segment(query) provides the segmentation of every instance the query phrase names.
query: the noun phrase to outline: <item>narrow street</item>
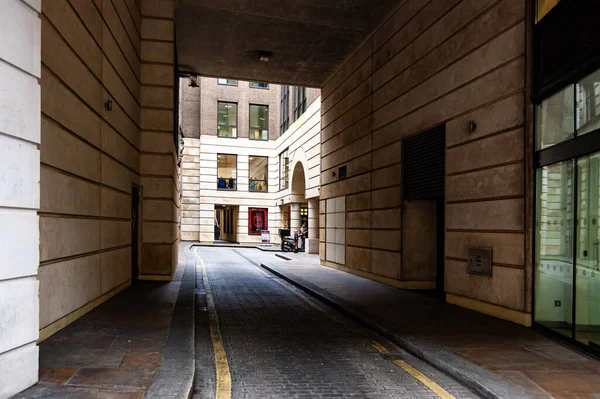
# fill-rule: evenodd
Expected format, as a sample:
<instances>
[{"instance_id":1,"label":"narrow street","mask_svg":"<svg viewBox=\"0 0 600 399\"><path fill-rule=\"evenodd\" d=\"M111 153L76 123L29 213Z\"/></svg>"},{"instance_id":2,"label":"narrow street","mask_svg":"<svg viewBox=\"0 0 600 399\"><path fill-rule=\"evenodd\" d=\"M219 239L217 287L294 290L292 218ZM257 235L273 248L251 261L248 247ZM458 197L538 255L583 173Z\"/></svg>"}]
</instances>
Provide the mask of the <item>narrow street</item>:
<instances>
[{"instance_id":1,"label":"narrow street","mask_svg":"<svg viewBox=\"0 0 600 399\"><path fill-rule=\"evenodd\" d=\"M196 328L197 356L195 398L215 397L220 398L322 398L345 397L396 398L473 398L477 396L454 380L410 355L375 333L311 298L291 285L257 266L246 256L250 252L227 248L203 248L195 248L198 265L197 273L199 290L206 293L206 307L197 302L197 314L207 313L210 320L210 335L207 328Z\"/></svg>"}]
</instances>

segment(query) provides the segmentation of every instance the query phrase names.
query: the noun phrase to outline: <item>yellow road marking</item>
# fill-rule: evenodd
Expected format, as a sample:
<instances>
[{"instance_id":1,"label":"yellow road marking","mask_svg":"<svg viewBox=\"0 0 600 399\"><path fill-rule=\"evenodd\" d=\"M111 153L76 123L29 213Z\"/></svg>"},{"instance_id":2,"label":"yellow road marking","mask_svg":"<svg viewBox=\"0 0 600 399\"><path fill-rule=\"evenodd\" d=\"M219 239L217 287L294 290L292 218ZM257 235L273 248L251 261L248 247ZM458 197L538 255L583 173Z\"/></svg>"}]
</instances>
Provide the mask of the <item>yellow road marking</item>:
<instances>
[{"instance_id":1,"label":"yellow road marking","mask_svg":"<svg viewBox=\"0 0 600 399\"><path fill-rule=\"evenodd\" d=\"M212 296L212 291L208 279L206 267L202 259L194 249L195 254L201 264L209 314L210 330L215 360L216 372L216 380L215 399L231 399L231 376L226 353L222 340L221 332L220 332L218 315L214 303Z\"/></svg>"},{"instance_id":2,"label":"yellow road marking","mask_svg":"<svg viewBox=\"0 0 600 399\"><path fill-rule=\"evenodd\" d=\"M420 372L416 369L405 362L401 360L395 360L394 363L403 368L407 372L415 378L421 382L442 399L454 399L456 398L432 380Z\"/></svg>"},{"instance_id":3,"label":"yellow road marking","mask_svg":"<svg viewBox=\"0 0 600 399\"><path fill-rule=\"evenodd\" d=\"M456 399L453 395L448 392L432 380L413 367L407 363L401 360L394 360L394 363L399 366L408 373L415 378L424 384L428 388L436 394L443 399ZM391 354L387 349L377 342L371 339L371 345L376 349L383 355L389 355Z\"/></svg>"},{"instance_id":4,"label":"yellow road marking","mask_svg":"<svg viewBox=\"0 0 600 399\"><path fill-rule=\"evenodd\" d=\"M373 340L372 339L371 344L375 349L377 349L381 354L385 355L389 355L390 353L388 350L377 342Z\"/></svg>"}]
</instances>

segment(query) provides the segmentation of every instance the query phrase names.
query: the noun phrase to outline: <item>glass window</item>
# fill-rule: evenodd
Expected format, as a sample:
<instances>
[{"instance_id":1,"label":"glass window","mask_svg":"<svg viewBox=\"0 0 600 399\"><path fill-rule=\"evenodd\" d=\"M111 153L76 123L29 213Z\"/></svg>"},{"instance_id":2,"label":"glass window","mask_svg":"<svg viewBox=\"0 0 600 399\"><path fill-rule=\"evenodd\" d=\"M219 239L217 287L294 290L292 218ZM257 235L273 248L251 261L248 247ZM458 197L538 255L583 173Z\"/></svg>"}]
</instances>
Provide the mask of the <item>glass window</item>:
<instances>
[{"instance_id":1,"label":"glass window","mask_svg":"<svg viewBox=\"0 0 600 399\"><path fill-rule=\"evenodd\" d=\"M576 279L575 283L576 289L575 297L576 303L576 330L575 339L587 345L600 349L600 255L599 251L600 225L599 221L600 211L600 152L580 158L577 163L577 187L576 262Z\"/></svg>"},{"instance_id":2,"label":"glass window","mask_svg":"<svg viewBox=\"0 0 600 399\"><path fill-rule=\"evenodd\" d=\"M296 120L305 112L306 108L306 89L303 87L296 87L295 90L295 99L294 116L294 120Z\"/></svg>"},{"instance_id":3,"label":"glass window","mask_svg":"<svg viewBox=\"0 0 600 399\"><path fill-rule=\"evenodd\" d=\"M254 82L250 82L249 86L252 88L260 88L264 89L268 88L268 84L266 83Z\"/></svg>"},{"instance_id":4,"label":"glass window","mask_svg":"<svg viewBox=\"0 0 600 399\"><path fill-rule=\"evenodd\" d=\"M540 21L548 12L558 4L560 0L537 0L536 3L536 23Z\"/></svg>"},{"instance_id":5,"label":"glass window","mask_svg":"<svg viewBox=\"0 0 600 399\"><path fill-rule=\"evenodd\" d=\"M289 126L289 86L281 86L280 115L280 135L282 135L288 130Z\"/></svg>"},{"instance_id":6,"label":"glass window","mask_svg":"<svg viewBox=\"0 0 600 399\"><path fill-rule=\"evenodd\" d=\"M257 140L268 140L268 106L262 105L250 105L250 127L249 138Z\"/></svg>"},{"instance_id":7,"label":"glass window","mask_svg":"<svg viewBox=\"0 0 600 399\"><path fill-rule=\"evenodd\" d=\"M237 155L217 154L217 188L221 190L237 190Z\"/></svg>"},{"instance_id":8,"label":"glass window","mask_svg":"<svg viewBox=\"0 0 600 399\"><path fill-rule=\"evenodd\" d=\"M574 195L574 170L573 161L565 161L540 168L537 172L536 203L536 262L535 321L566 336L572 337L573 243Z\"/></svg>"},{"instance_id":9,"label":"glass window","mask_svg":"<svg viewBox=\"0 0 600 399\"><path fill-rule=\"evenodd\" d=\"M574 85L569 85L568 87L544 100L537 106L536 113L536 149L540 150L573 138L575 125L574 120Z\"/></svg>"},{"instance_id":10,"label":"glass window","mask_svg":"<svg viewBox=\"0 0 600 399\"><path fill-rule=\"evenodd\" d=\"M237 86L239 81L230 79L223 78L218 78L218 84L221 85Z\"/></svg>"},{"instance_id":11,"label":"glass window","mask_svg":"<svg viewBox=\"0 0 600 399\"><path fill-rule=\"evenodd\" d=\"M234 138L237 137L237 103L222 102L218 102L218 137L230 137Z\"/></svg>"},{"instance_id":12,"label":"glass window","mask_svg":"<svg viewBox=\"0 0 600 399\"><path fill-rule=\"evenodd\" d=\"M576 122L577 135L581 135L596 130L600 128L600 70L599 70L579 81L576 86L576 97L577 95L576 111L577 115Z\"/></svg>"},{"instance_id":13,"label":"glass window","mask_svg":"<svg viewBox=\"0 0 600 399\"><path fill-rule=\"evenodd\" d=\"M268 191L268 157L250 156L249 159L249 191Z\"/></svg>"},{"instance_id":14,"label":"glass window","mask_svg":"<svg viewBox=\"0 0 600 399\"><path fill-rule=\"evenodd\" d=\"M289 166L290 168L289 162L288 149L287 149L279 155L279 173L280 181L279 188L280 190L287 189L289 185Z\"/></svg>"}]
</instances>

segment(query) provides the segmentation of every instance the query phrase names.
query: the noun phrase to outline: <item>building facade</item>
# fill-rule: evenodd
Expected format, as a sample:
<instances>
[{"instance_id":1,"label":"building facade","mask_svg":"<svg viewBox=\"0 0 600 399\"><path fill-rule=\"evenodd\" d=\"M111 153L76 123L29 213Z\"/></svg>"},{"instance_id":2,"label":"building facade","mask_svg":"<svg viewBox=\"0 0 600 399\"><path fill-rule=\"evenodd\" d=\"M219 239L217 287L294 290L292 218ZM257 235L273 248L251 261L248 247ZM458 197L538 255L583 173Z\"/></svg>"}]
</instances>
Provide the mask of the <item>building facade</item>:
<instances>
[{"instance_id":1,"label":"building facade","mask_svg":"<svg viewBox=\"0 0 600 399\"><path fill-rule=\"evenodd\" d=\"M279 243L278 229L285 227L300 230L301 220L310 227L308 243L314 253L318 252L317 201L319 195L320 153L320 98L318 89L285 86L220 78L195 77L180 79L180 117L184 138L182 166L182 239L203 242L225 241L247 244L261 244L261 230L269 230L271 242Z\"/></svg>"}]
</instances>

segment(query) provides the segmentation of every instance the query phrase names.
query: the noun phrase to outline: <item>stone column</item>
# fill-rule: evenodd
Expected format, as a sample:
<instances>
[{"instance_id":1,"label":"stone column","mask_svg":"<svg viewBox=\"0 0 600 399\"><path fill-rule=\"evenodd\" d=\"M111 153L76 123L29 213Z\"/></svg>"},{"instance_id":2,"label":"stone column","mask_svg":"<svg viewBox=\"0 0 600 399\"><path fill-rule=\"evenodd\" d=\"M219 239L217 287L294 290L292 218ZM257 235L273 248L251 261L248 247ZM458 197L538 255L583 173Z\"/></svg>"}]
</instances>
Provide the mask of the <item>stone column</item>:
<instances>
[{"instance_id":1,"label":"stone column","mask_svg":"<svg viewBox=\"0 0 600 399\"><path fill-rule=\"evenodd\" d=\"M308 237L305 248L307 253L312 254L319 254L319 202L318 198L308 200Z\"/></svg>"},{"instance_id":2,"label":"stone column","mask_svg":"<svg viewBox=\"0 0 600 399\"><path fill-rule=\"evenodd\" d=\"M298 230L299 233L301 225L300 222L300 214L301 204L299 203L291 203L290 206L290 224L291 234L293 237L294 231L294 230Z\"/></svg>"}]
</instances>

